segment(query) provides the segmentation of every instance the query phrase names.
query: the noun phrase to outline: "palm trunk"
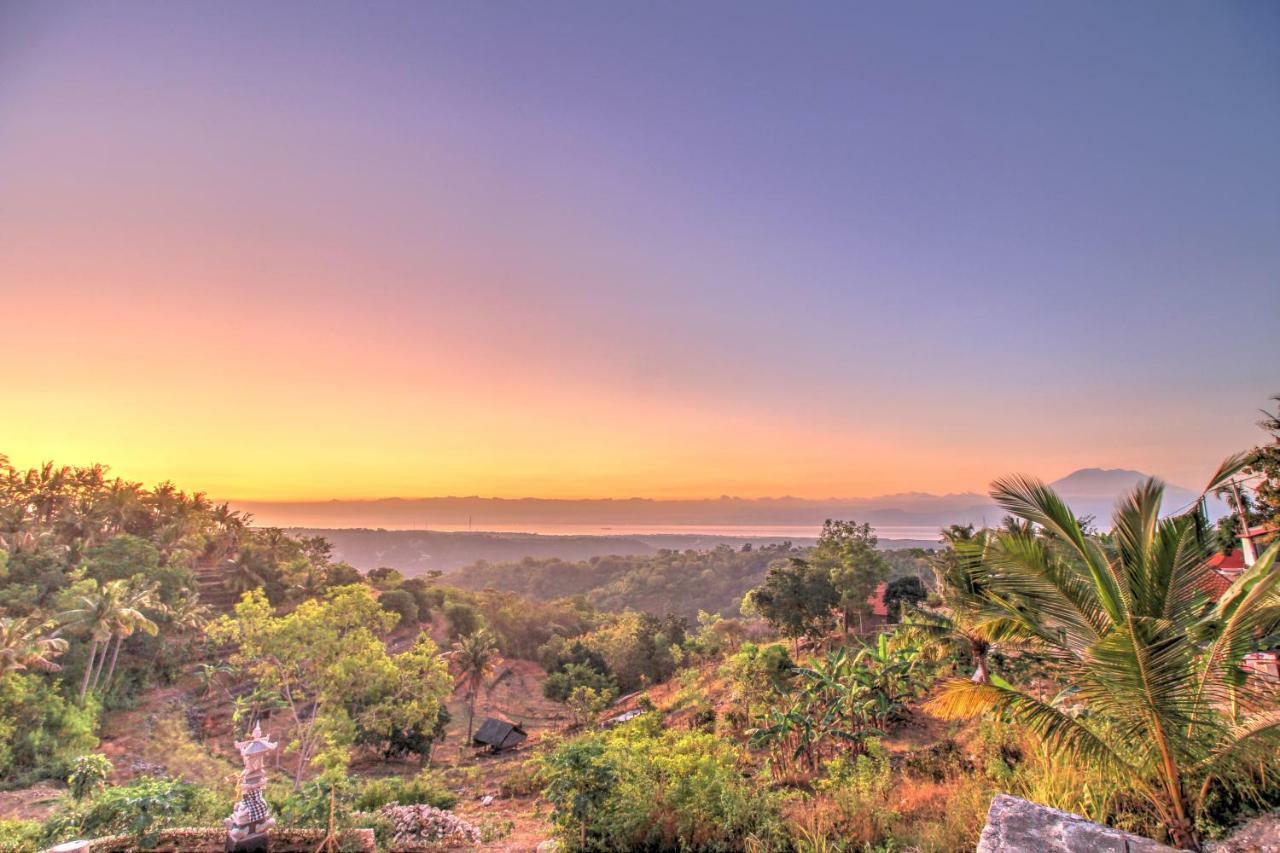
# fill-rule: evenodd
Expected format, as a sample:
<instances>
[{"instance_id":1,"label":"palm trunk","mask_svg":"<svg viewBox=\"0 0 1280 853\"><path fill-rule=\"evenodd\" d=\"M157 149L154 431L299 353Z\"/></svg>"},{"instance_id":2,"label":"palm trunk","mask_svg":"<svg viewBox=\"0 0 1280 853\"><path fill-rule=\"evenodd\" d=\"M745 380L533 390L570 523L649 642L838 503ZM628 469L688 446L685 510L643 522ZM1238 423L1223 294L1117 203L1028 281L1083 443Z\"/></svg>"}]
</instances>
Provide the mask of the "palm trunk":
<instances>
[{"instance_id":1,"label":"palm trunk","mask_svg":"<svg viewBox=\"0 0 1280 853\"><path fill-rule=\"evenodd\" d=\"M989 651L989 646L984 642L978 642L971 638L971 655L976 668L971 678L972 682L978 684L989 684L991 680L987 665L987 658Z\"/></svg>"},{"instance_id":2,"label":"palm trunk","mask_svg":"<svg viewBox=\"0 0 1280 853\"><path fill-rule=\"evenodd\" d=\"M98 642L95 638L91 646L90 658L86 661L84 675L82 681L80 693L80 702L83 704L87 694L91 673L93 669L95 657L97 656Z\"/></svg>"},{"instance_id":3,"label":"palm trunk","mask_svg":"<svg viewBox=\"0 0 1280 853\"><path fill-rule=\"evenodd\" d=\"M117 660L123 640L123 635L118 635L117 638L104 684L104 688L108 687L111 683L117 664Z\"/></svg>"},{"instance_id":4,"label":"palm trunk","mask_svg":"<svg viewBox=\"0 0 1280 853\"><path fill-rule=\"evenodd\" d=\"M990 676L987 668L986 655L976 655L976 668L971 678L972 682L978 684L990 684Z\"/></svg>"},{"instance_id":5,"label":"palm trunk","mask_svg":"<svg viewBox=\"0 0 1280 853\"><path fill-rule=\"evenodd\" d=\"M468 726L466 743L470 745L472 740L474 713L474 708L478 690L478 685L473 685L470 697L468 709Z\"/></svg>"},{"instance_id":6,"label":"palm trunk","mask_svg":"<svg viewBox=\"0 0 1280 853\"><path fill-rule=\"evenodd\" d=\"M108 648L111 642L112 637L109 637L107 643L103 646L101 656L100 654L91 685L91 689L96 693L98 689L99 683L106 660Z\"/></svg>"}]
</instances>

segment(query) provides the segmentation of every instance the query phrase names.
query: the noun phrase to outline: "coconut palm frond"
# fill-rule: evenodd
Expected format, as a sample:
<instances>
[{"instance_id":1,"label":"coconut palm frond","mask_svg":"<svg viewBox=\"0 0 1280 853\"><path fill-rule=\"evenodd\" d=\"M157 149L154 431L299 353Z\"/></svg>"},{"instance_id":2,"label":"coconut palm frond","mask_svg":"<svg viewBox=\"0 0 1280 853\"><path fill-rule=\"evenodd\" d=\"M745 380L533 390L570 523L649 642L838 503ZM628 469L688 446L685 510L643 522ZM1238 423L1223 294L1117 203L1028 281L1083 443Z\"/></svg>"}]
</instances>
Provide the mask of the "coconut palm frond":
<instances>
[{"instance_id":1,"label":"coconut palm frond","mask_svg":"<svg viewBox=\"0 0 1280 853\"><path fill-rule=\"evenodd\" d=\"M986 713L1001 713L1030 730L1049 746L1096 766L1116 772L1129 772L1134 768L1104 740L1078 720L1047 703L1009 687L996 684L979 684L965 679L950 679L943 682L936 696L925 705L928 711L945 719L971 718Z\"/></svg>"},{"instance_id":2,"label":"coconut palm frond","mask_svg":"<svg viewBox=\"0 0 1280 853\"><path fill-rule=\"evenodd\" d=\"M1069 546L1077 555L1091 576L1096 589L1097 601L1114 623L1122 620L1121 590L1102 549L1097 542L1087 537L1069 507L1054 491L1037 479L1020 476L995 481L991 493L996 502L1015 516L1039 525Z\"/></svg>"}]
</instances>

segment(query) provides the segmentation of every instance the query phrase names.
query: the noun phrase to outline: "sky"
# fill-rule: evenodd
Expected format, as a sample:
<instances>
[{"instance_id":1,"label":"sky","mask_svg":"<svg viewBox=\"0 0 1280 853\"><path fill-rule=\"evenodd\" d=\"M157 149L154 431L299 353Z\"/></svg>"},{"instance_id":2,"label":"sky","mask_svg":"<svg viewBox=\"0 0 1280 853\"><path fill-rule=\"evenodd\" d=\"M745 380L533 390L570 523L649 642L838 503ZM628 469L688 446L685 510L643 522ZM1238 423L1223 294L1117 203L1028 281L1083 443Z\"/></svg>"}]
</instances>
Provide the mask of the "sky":
<instances>
[{"instance_id":1,"label":"sky","mask_svg":"<svg viewBox=\"0 0 1280 853\"><path fill-rule=\"evenodd\" d=\"M445 495L576 497L840 496L977 490L1012 470L1054 478L1081 466L1132 467L1198 487L1225 454L1262 440L1258 416L1280 380L1280 4L1270 2L850 3L695 2L72 3L0 1L0 348L5 356L0 448L15 464L104 462L127 479L174 482L225 499L310 499Z\"/></svg>"}]
</instances>

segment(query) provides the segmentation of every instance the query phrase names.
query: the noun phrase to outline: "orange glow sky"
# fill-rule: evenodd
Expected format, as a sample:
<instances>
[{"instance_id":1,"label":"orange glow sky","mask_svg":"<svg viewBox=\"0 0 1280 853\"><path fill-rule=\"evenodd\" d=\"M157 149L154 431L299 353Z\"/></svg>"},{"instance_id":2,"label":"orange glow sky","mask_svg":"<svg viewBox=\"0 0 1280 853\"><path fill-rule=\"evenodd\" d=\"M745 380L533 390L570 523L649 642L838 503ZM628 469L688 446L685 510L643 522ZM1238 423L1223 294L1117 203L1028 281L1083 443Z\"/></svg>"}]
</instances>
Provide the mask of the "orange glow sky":
<instances>
[{"instance_id":1,"label":"orange glow sky","mask_svg":"<svg viewBox=\"0 0 1280 853\"><path fill-rule=\"evenodd\" d=\"M1195 488L1225 454L1260 440L1255 411L1280 389L1280 338L1234 334L1241 304L1257 319L1280 316L1279 67L1258 26L1204 14L1150 32L1137 14L1098 44L1099 22L995 19L975 28L938 6L938 33L882 9L854 22L833 7L782 22L754 12L732 19L686 8L673 41L669 7L623 22L576 5L556 25L511 6L328 7L300 26L283 7L34 5L0 11L0 346L5 358L0 450L16 464L106 462L120 475L245 500L451 495L571 497L860 496L902 491L981 491L993 477L1016 470L1053 478L1085 466L1137 468ZM1093 77L1064 59L1089 44Z\"/></svg>"}]
</instances>

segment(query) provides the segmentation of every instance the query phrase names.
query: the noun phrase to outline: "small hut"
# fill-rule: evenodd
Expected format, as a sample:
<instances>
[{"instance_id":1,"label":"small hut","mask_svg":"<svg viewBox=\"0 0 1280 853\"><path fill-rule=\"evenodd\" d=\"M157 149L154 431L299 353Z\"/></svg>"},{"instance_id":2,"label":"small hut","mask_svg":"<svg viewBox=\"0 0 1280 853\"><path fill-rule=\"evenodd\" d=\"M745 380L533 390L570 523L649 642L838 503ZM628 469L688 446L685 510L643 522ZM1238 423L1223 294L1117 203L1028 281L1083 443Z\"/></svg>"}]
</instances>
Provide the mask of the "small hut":
<instances>
[{"instance_id":1,"label":"small hut","mask_svg":"<svg viewBox=\"0 0 1280 853\"><path fill-rule=\"evenodd\" d=\"M496 753L516 748L528 737L527 733L520 725L490 717L485 719L473 736L473 746L486 746L489 752Z\"/></svg>"}]
</instances>

